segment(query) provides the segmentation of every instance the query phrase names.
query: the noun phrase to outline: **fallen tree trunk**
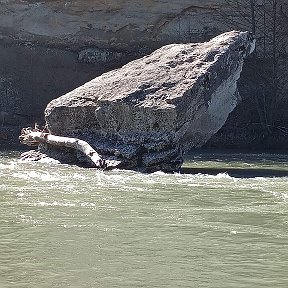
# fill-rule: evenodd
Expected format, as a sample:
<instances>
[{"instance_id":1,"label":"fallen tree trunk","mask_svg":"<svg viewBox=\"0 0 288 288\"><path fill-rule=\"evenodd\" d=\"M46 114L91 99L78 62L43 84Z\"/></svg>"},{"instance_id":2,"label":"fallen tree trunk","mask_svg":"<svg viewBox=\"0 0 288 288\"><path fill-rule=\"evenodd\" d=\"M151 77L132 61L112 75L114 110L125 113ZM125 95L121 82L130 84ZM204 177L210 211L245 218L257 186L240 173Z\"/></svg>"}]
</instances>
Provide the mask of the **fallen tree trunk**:
<instances>
[{"instance_id":1,"label":"fallen tree trunk","mask_svg":"<svg viewBox=\"0 0 288 288\"><path fill-rule=\"evenodd\" d=\"M96 168L106 169L106 164L105 160L101 158L101 157L86 141L75 138L66 137L60 136L56 136L40 130L36 128L35 129L28 127L30 128L23 128L20 135L19 139L21 143L30 146L37 146L41 143L50 144L48 145L63 147L72 148L82 152L89 160L93 162Z\"/></svg>"}]
</instances>

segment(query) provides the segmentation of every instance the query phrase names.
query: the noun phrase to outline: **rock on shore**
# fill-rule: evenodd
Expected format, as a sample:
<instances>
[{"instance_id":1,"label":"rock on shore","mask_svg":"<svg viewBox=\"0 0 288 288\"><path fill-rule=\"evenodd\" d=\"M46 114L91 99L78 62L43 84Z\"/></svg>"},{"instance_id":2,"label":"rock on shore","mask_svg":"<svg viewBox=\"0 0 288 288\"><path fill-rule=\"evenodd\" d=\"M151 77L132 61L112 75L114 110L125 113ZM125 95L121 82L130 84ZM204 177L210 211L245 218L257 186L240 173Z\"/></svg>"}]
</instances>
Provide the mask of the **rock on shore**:
<instances>
[{"instance_id":1,"label":"rock on shore","mask_svg":"<svg viewBox=\"0 0 288 288\"><path fill-rule=\"evenodd\" d=\"M254 40L248 32L231 31L214 38L209 42L193 44L173 44L165 46L157 50L150 55L131 62L119 69L109 72L50 102L45 111L45 116L48 129L51 134L63 136L76 137L86 141L105 158L112 158L120 161L122 168L137 169L144 171L162 170L167 171L175 171L179 169L183 160L183 153L193 147L200 147L208 141L210 137L218 131L225 122L229 114L236 106L240 100L237 89L237 81L240 76L244 59L254 50ZM64 152L70 160L72 151L61 151L41 146L40 149L54 158L61 154L61 159L65 162ZM81 154L73 156L81 161Z\"/></svg>"}]
</instances>

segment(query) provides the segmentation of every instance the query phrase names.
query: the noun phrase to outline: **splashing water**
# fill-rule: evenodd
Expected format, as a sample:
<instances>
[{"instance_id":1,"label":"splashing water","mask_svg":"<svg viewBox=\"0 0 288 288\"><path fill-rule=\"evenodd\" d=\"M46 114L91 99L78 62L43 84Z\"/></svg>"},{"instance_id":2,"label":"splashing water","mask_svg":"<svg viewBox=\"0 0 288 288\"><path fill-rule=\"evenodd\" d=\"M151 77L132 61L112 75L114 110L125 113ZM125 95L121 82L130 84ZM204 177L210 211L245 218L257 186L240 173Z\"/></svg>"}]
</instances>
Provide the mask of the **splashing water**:
<instances>
[{"instance_id":1,"label":"splashing water","mask_svg":"<svg viewBox=\"0 0 288 288\"><path fill-rule=\"evenodd\" d=\"M215 153L190 155L183 170L194 174L166 174L162 172L143 174L131 171L116 170L107 172L70 166L42 163L23 163L17 160L17 153L1 153L0 158L0 287L27 287L32 288L61 287L215 287L287 287L288 281L286 270L288 255L288 181L287 155Z\"/></svg>"}]
</instances>

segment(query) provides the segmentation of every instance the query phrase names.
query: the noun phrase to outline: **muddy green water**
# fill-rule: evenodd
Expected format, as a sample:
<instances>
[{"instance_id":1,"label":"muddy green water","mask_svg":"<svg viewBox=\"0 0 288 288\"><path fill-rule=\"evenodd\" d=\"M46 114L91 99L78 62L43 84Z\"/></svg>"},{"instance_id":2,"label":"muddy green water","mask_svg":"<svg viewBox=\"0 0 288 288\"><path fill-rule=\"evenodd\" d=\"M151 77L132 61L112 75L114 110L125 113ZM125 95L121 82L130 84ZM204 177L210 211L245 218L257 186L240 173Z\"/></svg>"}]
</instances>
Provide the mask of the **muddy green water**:
<instances>
[{"instance_id":1,"label":"muddy green water","mask_svg":"<svg viewBox=\"0 0 288 288\"><path fill-rule=\"evenodd\" d=\"M150 175L127 171L115 171L105 172L62 165L21 163L17 159L18 152L0 152L0 287L27 288L158 287L254 287L288 287L288 155L213 153L191 155L184 165L186 174L166 174L159 172Z\"/></svg>"}]
</instances>

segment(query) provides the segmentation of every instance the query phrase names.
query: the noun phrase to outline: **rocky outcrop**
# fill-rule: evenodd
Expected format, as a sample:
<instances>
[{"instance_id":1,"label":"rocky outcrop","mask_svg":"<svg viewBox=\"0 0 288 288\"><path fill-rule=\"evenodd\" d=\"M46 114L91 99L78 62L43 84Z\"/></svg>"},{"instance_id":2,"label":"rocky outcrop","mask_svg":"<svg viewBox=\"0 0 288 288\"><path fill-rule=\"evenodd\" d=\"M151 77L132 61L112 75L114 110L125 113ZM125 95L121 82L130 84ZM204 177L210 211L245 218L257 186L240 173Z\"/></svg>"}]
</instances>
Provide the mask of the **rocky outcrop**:
<instances>
[{"instance_id":1,"label":"rocky outcrop","mask_svg":"<svg viewBox=\"0 0 288 288\"><path fill-rule=\"evenodd\" d=\"M45 115L48 130L51 134L78 138L86 141L104 158L113 158L121 161L121 167L134 169L139 168L145 171L159 170L172 171L178 170L181 166L183 153L192 147L200 147L214 134L220 129L229 114L240 100L237 89L237 81L240 76L244 58L251 53L254 48L254 40L248 32L233 31L221 35L206 43L192 44L173 44L165 46L157 50L150 55L131 62L119 69L104 74L65 95L50 102L46 108ZM58 152L54 149L41 146L42 151L55 156Z\"/></svg>"}]
</instances>

